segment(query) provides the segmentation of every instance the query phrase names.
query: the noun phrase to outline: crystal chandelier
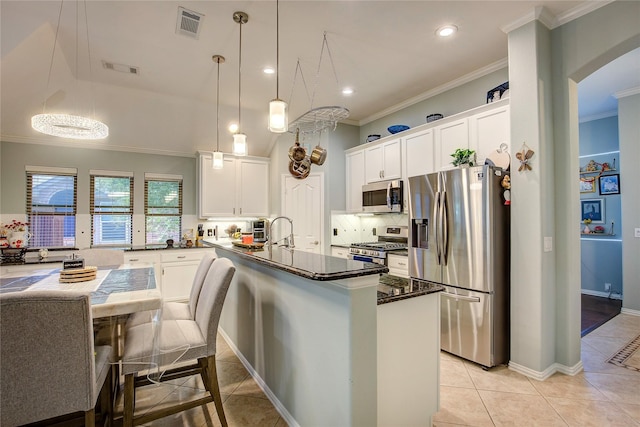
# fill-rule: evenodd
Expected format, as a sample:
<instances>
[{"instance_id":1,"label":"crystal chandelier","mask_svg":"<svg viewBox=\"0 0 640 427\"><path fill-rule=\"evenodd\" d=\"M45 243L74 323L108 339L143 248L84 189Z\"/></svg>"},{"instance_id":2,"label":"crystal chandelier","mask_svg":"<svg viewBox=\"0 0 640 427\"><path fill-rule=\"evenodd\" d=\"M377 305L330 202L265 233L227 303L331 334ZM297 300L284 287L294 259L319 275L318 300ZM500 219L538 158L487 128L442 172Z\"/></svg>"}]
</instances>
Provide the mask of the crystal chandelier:
<instances>
[{"instance_id":1,"label":"crystal chandelier","mask_svg":"<svg viewBox=\"0 0 640 427\"><path fill-rule=\"evenodd\" d=\"M220 55L215 55L211 58L217 63L217 87L216 110L216 150L213 154L213 158L212 165L213 169L223 169L224 160L223 153L219 149L219 101L220 63L225 63L225 58Z\"/></svg>"},{"instance_id":2,"label":"crystal chandelier","mask_svg":"<svg viewBox=\"0 0 640 427\"><path fill-rule=\"evenodd\" d=\"M109 131L108 126L103 123L92 118L75 115L60 113L46 113L46 97L43 107L43 113L33 116L31 120L32 128L37 131L48 135L65 138L91 140L107 138ZM58 21L47 81L47 94L48 92L51 76L60 26L64 1L62 0L60 6ZM87 34L87 45L90 79L91 81L91 60L90 55L88 23L86 7L86 0L84 0L84 6L85 22ZM78 43L78 21L77 17L78 13L78 3L76 3L76 46ZM77 81L78 75L78 64L77 45L76 47L75 69Z\"/></svg>"},{"instance_id":3,"label":"crystal chandelier","mask_svg":"<svg viewBox=\"0 0 640 427\"><path fill-rule=\"evenodd\" d=\"M277 10L276 19L276 30L277 36L276 45L276 98L269 102L269 131L276 133L285 133L288 129L288 120L287 103L280 99L279 98L279 1L277 0L276 3Z\"/></svg>"},{"instance_id":4,"label":"crystal chandelier","mask_svg":"<svg viewBox=\"0 0 640 427\"><path fill-rule=\"evenodd\" d=\"M238 103L238 130L233 136L233 154L239 156L243 156L247 155L247 151L246 134L241 132L241 68L242 46L242 25L248 22L248 15L243 12L234 12L233 17L234 21L240 25L239 48L239 65L238 72L239 80Z\"/></svg>"}]
</instances>

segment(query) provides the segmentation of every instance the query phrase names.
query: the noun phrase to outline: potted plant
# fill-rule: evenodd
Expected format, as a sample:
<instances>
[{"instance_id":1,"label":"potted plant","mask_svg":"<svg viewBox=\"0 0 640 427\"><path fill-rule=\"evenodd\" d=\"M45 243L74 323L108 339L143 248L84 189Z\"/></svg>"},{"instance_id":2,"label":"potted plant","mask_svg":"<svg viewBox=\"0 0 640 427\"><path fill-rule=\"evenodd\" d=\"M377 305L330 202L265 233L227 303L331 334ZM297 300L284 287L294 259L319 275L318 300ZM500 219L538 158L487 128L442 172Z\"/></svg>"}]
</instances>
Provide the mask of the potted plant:
<instances>
[{"instance_id":1,"label":"potted plant","mask_svg":"<svg viewBox=\"0 0 640 427\"><path fill-rule=\"evenodd\" d=\"M455 166L460 166L464 165L473 166L475 162L475 151L470 149L463 149L459 148L451 155L453 158L452 164Z\"/></svg>"}]
</instances>

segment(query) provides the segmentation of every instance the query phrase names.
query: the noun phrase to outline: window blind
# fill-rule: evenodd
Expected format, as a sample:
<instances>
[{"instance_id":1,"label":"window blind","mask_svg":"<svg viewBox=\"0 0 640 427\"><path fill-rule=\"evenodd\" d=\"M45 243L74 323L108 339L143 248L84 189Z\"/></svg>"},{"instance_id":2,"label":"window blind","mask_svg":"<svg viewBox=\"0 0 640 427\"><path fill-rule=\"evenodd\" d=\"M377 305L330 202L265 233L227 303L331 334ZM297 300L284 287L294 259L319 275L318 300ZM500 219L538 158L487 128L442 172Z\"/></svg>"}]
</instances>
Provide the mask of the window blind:
<instances>
[{"instance_id":1,"label":"window blind","mask_svg":"<svg viewBox=\"0 0 640 427\"><path fill-rule=\"evenodd\" d=\"M132 245L133 191L134 179L130 176L96 175L91 175L90 186L90 205L92 245Z\"/></svg>"},{"instance_id":2,"label":"window blind","mask_svg":"<svg viewBox=\"0 0 640 427\"><path fill-rule=\"evenodd\" d=\"M163 243L168 239L172 239L177 242L180 241L181 235L182 204L183 198L182 183L182 179L160 178L154 178L146 177L145 182L145 238L147 244L156 244Z\"/></svg>"},{"instance_id":3,"label":"window blind","mask_svg":"<svg viewBox=\"0 0 640 427\"><path fill-rule=\"evenodd\" d=\"M35 247L53 248L60 247L74 247L76 242L77 185L77 175L68 173L41 173L30 169L26 174L27 188L26 209L29 225L29 230L32 234L30 246Z\"/></svg>"}]
</instances>

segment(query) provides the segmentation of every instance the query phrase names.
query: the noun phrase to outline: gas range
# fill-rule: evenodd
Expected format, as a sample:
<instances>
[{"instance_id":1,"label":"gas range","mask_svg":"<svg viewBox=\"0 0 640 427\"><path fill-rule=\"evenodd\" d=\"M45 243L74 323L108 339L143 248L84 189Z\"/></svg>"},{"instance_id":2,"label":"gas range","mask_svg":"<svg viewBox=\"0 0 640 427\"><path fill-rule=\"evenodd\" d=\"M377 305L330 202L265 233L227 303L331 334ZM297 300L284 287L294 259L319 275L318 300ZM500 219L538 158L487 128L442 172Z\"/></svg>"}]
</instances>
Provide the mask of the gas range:
<instances>
[{"instance_id":1,"label":"gas range","mask_svg":"<svg viewBox=\"0 0 640 427\"><path fill-rule=\"evenodd\" d=\"M354 259L384 264L387 256L388 251L403 250L407 248L408 236L408 227L404 226L395 226L391 227L386 227L380 232L376 229L379 241L356 243L351 244L349 251L352 259Z\"/></svg>"}]
</instances>

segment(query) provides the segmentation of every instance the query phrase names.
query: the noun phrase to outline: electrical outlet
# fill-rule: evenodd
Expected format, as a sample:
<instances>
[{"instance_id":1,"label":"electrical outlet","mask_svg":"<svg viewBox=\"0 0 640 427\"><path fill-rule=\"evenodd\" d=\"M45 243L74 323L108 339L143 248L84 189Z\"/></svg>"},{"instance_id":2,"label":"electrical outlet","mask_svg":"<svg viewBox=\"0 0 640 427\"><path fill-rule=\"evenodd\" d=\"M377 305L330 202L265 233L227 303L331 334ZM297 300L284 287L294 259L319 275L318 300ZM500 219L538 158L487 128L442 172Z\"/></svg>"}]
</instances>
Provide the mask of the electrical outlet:
<instances>
[{"instance_id":1,"label":"electrical outlet","mask_svg":"<svg viewBox=\"0 0 640 427\"><path fill-rule=\"evenodd\" d=\"M544 242L544 252L551 252L553 248L553 246L552 237L549 237L545 236L543 240Z\"/></svg>"},{"instance_id":2,"label":"electrical outlet","mask_svg":"<svg viewBox=\"0 0 640 427\"><path fill-rule=\"evenodd\" d=\"M610 291L611 289L611 283L605 283L604 285L605 291Z\"/></svg>"},{"instance_id":3,"label":"electrical outlet","mask_svg":"<svg viewBox=\"0 0 640 427\"><path fill-rule=\"evenodd\" d=\"M213 229L207 229L207 235L208 237L212 237L213 235Z\"/></svg>"},{"instance_id":4,"label":"electrical outlet","mask_svg":"<svg viewBox=\"0 0 640 427\"><path fill-rule=\"evenodd\" d=\"M333 228L333 236L337 236L338 234L338 230L337 228Z\"/></svg>"}]
</instances>

